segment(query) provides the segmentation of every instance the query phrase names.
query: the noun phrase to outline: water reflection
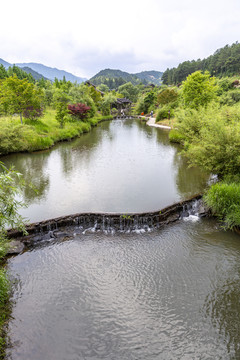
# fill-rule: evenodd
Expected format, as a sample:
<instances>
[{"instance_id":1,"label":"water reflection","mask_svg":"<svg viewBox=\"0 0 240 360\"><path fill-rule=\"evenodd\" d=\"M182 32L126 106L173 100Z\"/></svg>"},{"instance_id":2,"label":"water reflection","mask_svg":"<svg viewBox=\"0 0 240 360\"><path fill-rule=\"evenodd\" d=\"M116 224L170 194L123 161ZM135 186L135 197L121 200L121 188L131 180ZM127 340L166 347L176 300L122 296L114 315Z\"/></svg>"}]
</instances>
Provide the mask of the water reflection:
<instances>
[{"instance_id":1,"label":"water reflection","mask_svg":"<svg viewBox=\"0 0 240 360\"><path fill-rule=\"evenodd\" d=\"M193 193L197 194L202 192L210 176L200 169L196 167L189 167L188 163L186 158L180 155L180 150L177 146L177 151L174 156L174 164L177 169L176 174L176 184L180 193L186 198L190 197Z\"/></svg>"},{"instance_id":2,"label":"water reflection","mask_svg":"<svg viewBox=\"0 0 240 360\"><path fill-rule=\"evenodd\" d=\"M34 153L34 157L30 154L14 154L7 157L2 158L2 160L9 169L13 164L15 169L22 174L26 184L26 186L23 191L24 199L25 203L30 203L36 200L45 200L49 189L50 181L49 175L46 169L48 166L48 161L50 154L47 150L43 152Z\"/></svg>"},{"instance_id":3,"label":"water reflection","mask_svg":"<svg viewBox=\"0 0 240 360\"><path fill-rule=\"evenodd\" d=\"M24 195L29 204L28 209L22 209L22 215L36 221L74 213L89 211L96 212L102 211L109 212L136 212L157 210L201 191L205 187L204 177L198 169L188 169L185 161L177 156L178 147L169 143L167 131L150 127L143 122L130 120L115 120L111 122L104 122L90 132L71 142L63 142L48 151L39 153L11 155L2 159L8 165L12 162L18 171L22 172L25 179L32 182L39 191L38 195L27 189Z\"/></svg>"}]
</instances>

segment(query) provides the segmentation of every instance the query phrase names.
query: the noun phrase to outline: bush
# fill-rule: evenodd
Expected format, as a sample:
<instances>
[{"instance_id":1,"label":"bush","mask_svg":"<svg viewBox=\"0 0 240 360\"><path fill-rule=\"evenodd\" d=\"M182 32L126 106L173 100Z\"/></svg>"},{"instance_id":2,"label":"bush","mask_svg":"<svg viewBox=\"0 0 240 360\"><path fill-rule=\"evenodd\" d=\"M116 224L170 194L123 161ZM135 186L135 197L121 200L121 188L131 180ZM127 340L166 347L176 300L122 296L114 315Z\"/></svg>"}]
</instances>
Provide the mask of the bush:
<instances>
[{"instance_id":1,"label":"bush","mask_svg":"<svg viewBox=\"0 0 240 360\"><path fill-rule=\"evenodd\" d=\"M216 106L212 106L206 109L202 108L198 110L179 111L177 115L178 119L177 127L180 132L185 137L184 150L189 160L191 165L195 165L203 167L206 170L220 175L233 174L239 173L240 161L240 124L238 120L239 114L239 109L237 108L231 110L227 108L220 109Z\"/></svg>"},{"instance_id":2,"label":"bush","mask_svg":"<svg viewBox=\"0 0 240 360\"><path fill-rule=\"evenodd\" d=\"M157 113L156 120L157 122L165 119L172 118L174 117L174 110L172 109L168 106L163 106L163 107L159 109Z\"/></svg>"},{"instance_id":3,"label":"bush","mask_svg":"<svg viewBox=\"0 0 240 360\"><path fill-rule=\"evenodd\" d=\"M184 137L178 130L174 129L170 130L169 134L169 138L170 142L176 143L180 143L180 144L184 142Z\"/></svg>"},{"instance_id":4,"label":"bush","mask_svg":"<svg viewBox=\"0 0 240 360\"><path fill-rule=\"evenodd\" d=\"M68 106L68 110L70 114L76 118L77 118L82 120L86 118L90 110L90 107L82 103L79 103L75 104L69 104Z\"/></svg>"},{"instance_id":5,"label":"bush","mask_svg":"<svg viewBox=\"0 0 240 360\"><path fill-rule=\"evenodd\" d=\"M235 183L221 182L211 186L204 198L205 203L210 207L214 215L216 215L219 219L225 223L224 227L227 229L232 229L236 226L240 226L240 183Z\"/></svg>"}]
</instances>

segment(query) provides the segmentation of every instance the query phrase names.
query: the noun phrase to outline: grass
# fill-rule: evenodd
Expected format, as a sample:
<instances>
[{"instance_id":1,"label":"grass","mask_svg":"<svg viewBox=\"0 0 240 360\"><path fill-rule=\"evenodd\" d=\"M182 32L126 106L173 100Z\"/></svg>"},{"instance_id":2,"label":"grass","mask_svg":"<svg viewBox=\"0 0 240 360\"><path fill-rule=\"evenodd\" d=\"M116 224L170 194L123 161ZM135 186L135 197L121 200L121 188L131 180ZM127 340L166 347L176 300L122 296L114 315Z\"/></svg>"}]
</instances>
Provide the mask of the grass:
<instances>
[{"instance_id":1,"label":"grass","mask_svg":"<svg viewBox=\"0 0 240 360\"><path fill-rule=\"evenodd\" d=\"M7 250L8 246L6 239L3 235L2 237L0 232L0 360L2 360L5 358L6 342L6 336L7 338L6 330L6 326L11 314L11 305L9 300L10 296L10 284L7 277L5 269L3 267L3 260Z\"/></svg>"},{"instance_id":2,"label":"grass","mask_svg":"<svg viewBox=\"0 0 240 360\"><path fill-rule=\"evenodd\" d=\"M105 120L105 117L98 116L94 118L83 121L76 121L66 122L64 127L62 129L55 117L55 110L50 108L45 111L44 116L37 121L24 120L24 125L21 125L19 116L8 116L0 117L0 155L3 155L16 152L30 152L47 149L51 147L56 143L60 141L67 140L77 137L86 132L89 132L93 126L97 125L100 121ZM111 117L107 118L111 120Z\"/></svg>"},{"instance_id":3,"label":"grass","mask_svg":"<svg viewBox=\"0 0 240 360\"><path fill-rule=\"evenodd\" d=\"M164 119L160 121L156 122L156 124L168 126L172 128L173 128L176 123L176 118L171 118L173 119Z\"/></svg>"},{"instance_id":4,"label":"grass","mask_svg":"<svg viewBox=\"0 0 240 360\"><path fill-rule=\"evenodd\" d=\"M233 181L226 180L212 185L204 197L205 202L211 209L214 215L215 215L224 223L223 227L226 229L234 229L234 227L240 227L240 183Z\"/></svg>"},{"instance_id":5,"label":"grass","mask_svg":"<svg viewBox=\"0 0 240 360\"><path fill-rule=\"evenodd\" d=\"M6 325L10 316L11 310L10 301L9 303L10 289L10 284L8 280L4 269L0 269L0 360L2 360L5 358L6 342Z\"/></svg>"}]
</instances>

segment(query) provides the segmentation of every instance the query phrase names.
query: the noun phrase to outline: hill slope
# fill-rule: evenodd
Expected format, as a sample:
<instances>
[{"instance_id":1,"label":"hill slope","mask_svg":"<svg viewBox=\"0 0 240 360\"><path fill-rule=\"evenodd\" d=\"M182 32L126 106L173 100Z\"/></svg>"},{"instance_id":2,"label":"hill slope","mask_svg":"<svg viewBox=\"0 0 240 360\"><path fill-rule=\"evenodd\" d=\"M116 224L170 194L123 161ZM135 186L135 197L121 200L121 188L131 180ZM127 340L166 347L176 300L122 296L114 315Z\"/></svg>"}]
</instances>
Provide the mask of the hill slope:
<instances>
[{"instance_id":1,"label":"hill slope","mask_svg":"<svg viewBox=\"0 0 240 360\"><path fill-rule=\"evenodd\" d=\"M152 83L156 85L160 85L161 83L161 79L163 72L157 71L151 70L153 71L143 71L139 73L135 73L134 75L143 80L145 80L150 83Z\"/></svg>"},{"instance_id":2,"label":"hill slope","mask_svg":"<svg viewBox=\"0 0 240 360\"><path fill-rule=\"evenodd\" d=\"M163 73L162 78L164 84L175 84L180 83L185 80L188 75L198 70L205 71L209 71L211 75L222 77L223 76L227 76L238 75L240 72L240 44L237 42L230 46L228 45L215 51L215 53L206 58L202 60L200 59L196 60L188 61L181 63L175 68L168 69Z\"/></svg>"},{"instance_id":3,"label":"hill slope","mask_svg":"<svg viewBox=\"0 0 240 360\"><path fill-rule=\"evenodd\" d=\"M115 89L119 87L121 85L127 82L131 82L134 86L141 83L145 84L149 83L153 83L159 85L162 73L163 72L153 71L146 71L135 74L133 74L114 69L104 69L106 70L102 70L90 79L91 82L96 85L105 84L111 88L111 89Z\"/></svg>"},{"instance_id":4,"label":"hill slope","mask_svg":"<svg viewBox=\"0 0 240 360\"><path fill-rule=\"evenodd\" d=\"M21 69L27 73L32 75L35 80L40 80L42 77L44 80L48 80L47 78L37 72L32 69L28 67L22 67Z\"/></svg>"},{"instance_id":5,"label":"hill slope","mask_svg":"<svg viewBox=\"0 0 240 360\"><path fill-rule=\"evenodd\" d=\"M13 65L0 58L0 64L1 64L7 69L9 67Z\"/></svg>"},{"instance_id":6,"label":"hill slope","mask_svg":"<svg viewBox=\"0 0 240 360\"><path fill-rule=\"evenodd\" d=\"M59 69L46 66L42 64L36 63L17 63L16 65L22 68L26 67L30 68L40 74L41 74L48 79L54 81L55 78L62 80L65 75L66 80L68 81L80 83L86 80L85 78L81 78L63 70L59 70Z\"/></svg>"}]
</instances>

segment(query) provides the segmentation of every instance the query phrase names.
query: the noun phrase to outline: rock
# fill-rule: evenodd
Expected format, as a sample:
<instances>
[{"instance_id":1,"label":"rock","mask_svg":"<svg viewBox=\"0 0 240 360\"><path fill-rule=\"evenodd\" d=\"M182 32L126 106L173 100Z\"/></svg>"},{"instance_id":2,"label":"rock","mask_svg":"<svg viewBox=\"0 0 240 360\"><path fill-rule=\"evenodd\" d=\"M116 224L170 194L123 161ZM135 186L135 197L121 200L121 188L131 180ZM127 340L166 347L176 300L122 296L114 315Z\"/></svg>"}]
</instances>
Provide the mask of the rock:
<instances>
[{"instance_id":1,"label":"rock","mask_svg":"<svg viewBox=\"0 0 240 360\"><path fill-rule=\"evenodd\" d=\"M7 254L10 255L20 254L25 248L25 246L21 241L17 240L12 240L9 245L10 245L10 247Z\"/></svg>"}]
</instances>

